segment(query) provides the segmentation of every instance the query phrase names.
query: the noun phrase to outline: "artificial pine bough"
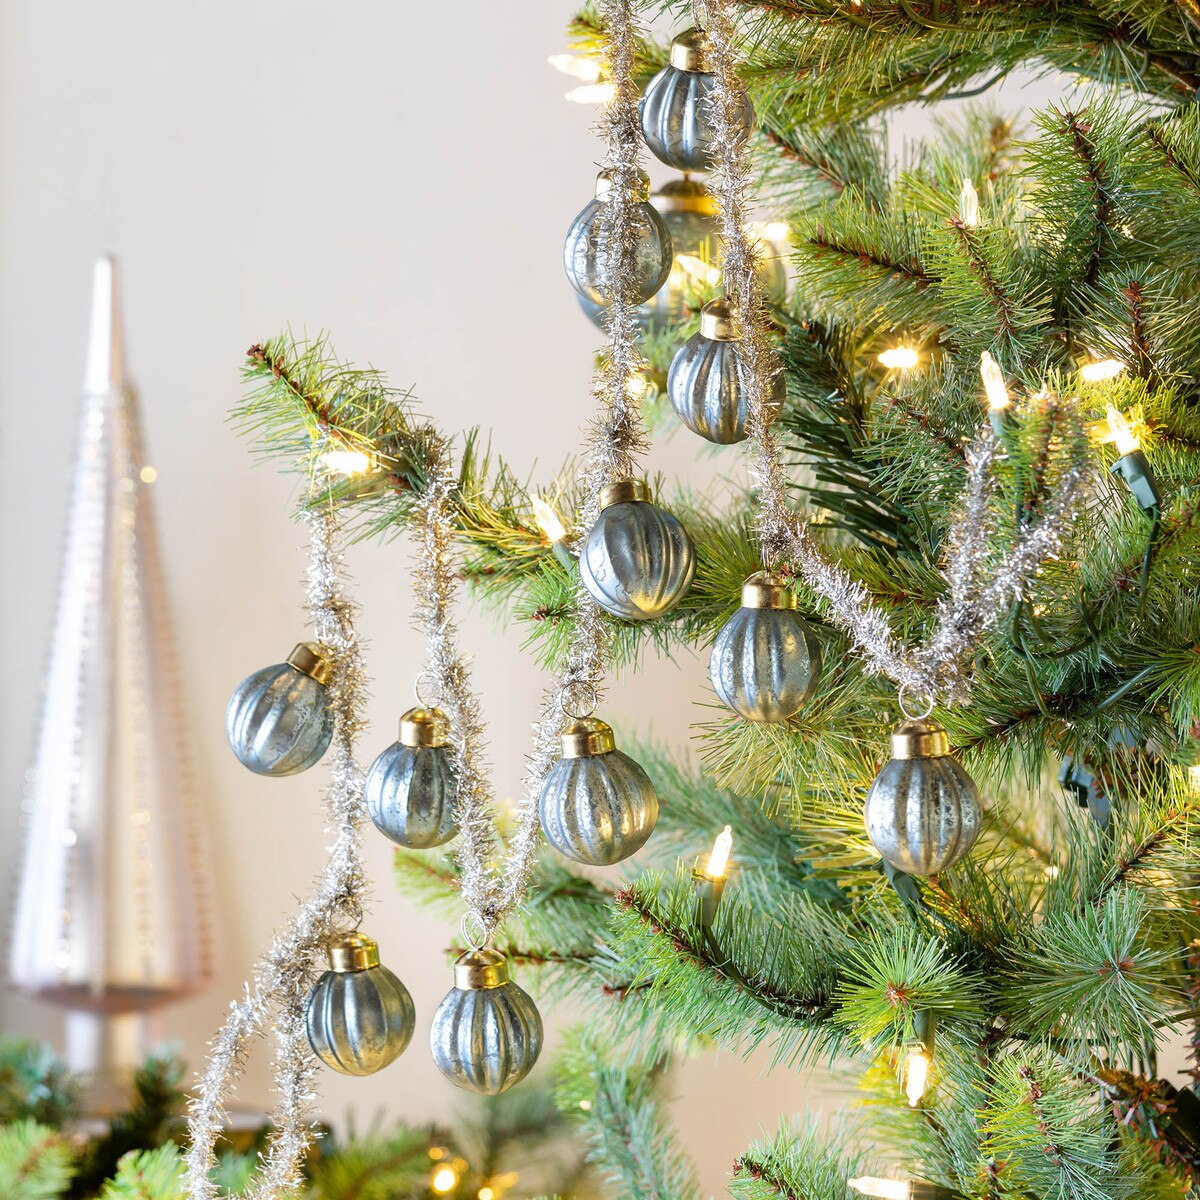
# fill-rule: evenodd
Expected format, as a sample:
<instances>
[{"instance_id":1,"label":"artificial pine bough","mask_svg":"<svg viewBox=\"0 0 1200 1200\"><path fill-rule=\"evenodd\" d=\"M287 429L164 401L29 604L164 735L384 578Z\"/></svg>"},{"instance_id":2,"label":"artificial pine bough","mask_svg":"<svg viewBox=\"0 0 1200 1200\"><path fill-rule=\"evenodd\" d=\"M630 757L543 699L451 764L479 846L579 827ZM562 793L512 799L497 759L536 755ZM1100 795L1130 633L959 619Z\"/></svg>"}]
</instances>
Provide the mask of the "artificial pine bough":
<instances>
[{"instance_id":1,"label":"artificial pine bough","mask_svg":"<svg viewBox=\"0 0 1200 1200\"><path fill-rule=\"evenodd\" d=\"M769 338L786 371L787 399L771 430L787 468L789 500L828 559L860 584L900 644L920 643L935 628L974 438L989 414L979 363L987 356L996 440L983 563L998 563L1053 505L1066 473L1086 465L1085 511L1059 551L989 627L974 654L968 703L935 711L986 797L985 829L970 857L923 879L885 868L863 829L863 802L896 720L895 686L871 671L797 562L777 563L819 636L826 668L817 695L785 723L747 722L714 705L699 712L700 762L682 765L649 745L635 749L664 802L647 869L617 882L582 878L545 853L529 898L496 935L511 961L539 967L545 991L591 1000L596 1016L567 1057L559 1092L619 1195L691 1197L700 1191L659 1108L658 1075L680 1047L769 1048L775 1070L841 1055L859 1059L873 1101L859 1138L890 1149L872 1162L834 1136L785 1129L738 1157L730 1187L735 1196L844 1200L851 1177L871 1195L1055 1198L1183 1196L1200 1175L1200 1036L1192 1032L1191 1080L1160 1075L1156 1047L1165 1036L1198 1029L1200 826L1200 185L1200 9L1191 3L1022 5L870 0L742 0L736 39L758 126L750 144L755 192L791 229L792 287L769 311ZM443 441L377 373L343 365L327 343L282 336L250 350L240 421L261 449L312 477L364 538L405 528L443 453ZM549 501L570 531L594 500L569 468L534 490L470 433L459 440L449 504L462 571L478 598L520 622L541 665L559 668L571 643L577 568L544 531L533 501ZM752 494L723 509L694 494L671 499L697 551L695 582L670 617L648 624L609 622L611 661L632 672L645 652L709 646L738 604L742 580L762 566ZM1019 63L1069 71L1090 83L1021 126L980 106L959 114L897 167L890 164L880 116L898 103L977 91ZM675 422L655 386L713 290L701 279L679 324L646 338L646 417L657 431ZM687 869L724 824L733 827L735 868L720 904L706 909ZM402 851L401 883L452 913L458 880L449 861ZM606 38L601 15L587 9L571 25L572 51L599 57ZM347 478L319 468L329 450L359 450L370 467ZM644 83L666 62L664 48L639 40L636 76ZM713 473L739 468L737 448L721 451ZM925 1086L911 1086L914 1055L924 1056Z\"/></svg>"}]
</instances>

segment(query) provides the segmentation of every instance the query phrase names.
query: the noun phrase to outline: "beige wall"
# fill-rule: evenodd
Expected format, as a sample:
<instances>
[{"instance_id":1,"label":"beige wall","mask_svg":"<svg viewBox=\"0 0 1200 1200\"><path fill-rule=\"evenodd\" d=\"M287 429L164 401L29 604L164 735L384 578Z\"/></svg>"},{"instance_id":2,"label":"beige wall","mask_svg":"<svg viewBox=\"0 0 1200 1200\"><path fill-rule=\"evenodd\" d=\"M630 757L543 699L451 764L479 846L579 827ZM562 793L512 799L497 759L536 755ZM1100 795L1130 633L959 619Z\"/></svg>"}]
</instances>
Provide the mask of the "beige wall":
<instances>
[{"instance_id":1,"label":"beige wall","mask_svg":"<svg viewBox=\"0 0 1200 1200\"><path fill-rule=\"evenodd\" d=\"M384 368L396 385L415 384L422 408L449 430L480 423L518 470L545 480L578 443L596 334L579 313L559 266L561 232L589 196L599 145L588 133L594 111L561 102L566 82L546 65L571 6L563 0L496 6L292 1L195 5L1 0L0 14L0 337L5 673L0 712L0 874L11 877L21 778L34 736L38 690L51 624L84 349L91 258L109 249L124 263L129 362L140 388L186 691L186 713L210 842L222 944L220 976L210 992L167 1011L162 1027L199 1066L207 1039L275 925L314 878L325 844L317 794L321 773L265 782L240 769L224 743L221 715L231 686L250 670L282 657L301 633L301 532L286 519L292 482L253 463L223 418L236 396L244 348L284 326L331 331L343 355ZM713 1190L744 1143L814 1098L808 1080L781 1074L768 1080L726 1056L691 1064L681 1078L680 1116ZM407 621L406 547L396 542L351 551L375 681L368 749L390 740L398 711L407 706L421 648ZM540 682L514 637L475 615L463 623L492 720L490 740L501 795L515 793ZM379 884L369 926L414 994L423 1024L449 983L443 951L454 931L403 904L390 884L388 846L371 835L367 854ZM420 1035L400 1064L373 1080L323 1079L325 1114L445 1116L457 1095L433 1069ZM685 744L693 703L705 699L702 665L657 663L612 693L623 725ZM0 992L3 1030L59 1038L59 1015ZM703 480L720 468L683 438L655 450L651 466ZM239 1095L247 1107L269 1104L268 1062L257 1055Z\"/></svg>"}]
</instances>

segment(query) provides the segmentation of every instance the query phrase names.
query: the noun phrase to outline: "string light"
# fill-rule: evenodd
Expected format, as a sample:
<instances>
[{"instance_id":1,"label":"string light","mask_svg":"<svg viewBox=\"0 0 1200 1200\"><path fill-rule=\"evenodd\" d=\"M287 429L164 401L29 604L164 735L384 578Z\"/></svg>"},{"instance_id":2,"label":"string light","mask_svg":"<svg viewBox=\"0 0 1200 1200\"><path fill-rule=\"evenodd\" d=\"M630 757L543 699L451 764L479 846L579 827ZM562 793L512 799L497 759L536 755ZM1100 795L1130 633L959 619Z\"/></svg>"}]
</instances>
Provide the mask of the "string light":
<instances>
[{"instance_id":1,"label":"string light","mask_svg":"<svg viewBox=\"0 0 1200 1200\"><path fill-rule=\"evenodd\" d=\"M567 529L554 507L539 495L534 494L529 497L535 520L540 530L551 544L562 541L567 535Z\"/></svg>"},{"instance_id":2,"label":"string light","mask_svg":"<svg viewBox=\"0 0 1200 1200\"><path fill-rule=\"evenodd\" d=\"M960 192L959 201L959 212L962 223L970 228L979 225L979 198L978 193L970 179L964 178Z\"/></svg>"},{"instance_id":3,"label":"string light","mask_svg":"<svg viewBox=\"0 0 1200 1200\"><path fill-rule=\"evenodd\" d=\"M778 243L788 240L790 233L790 226L785 221L771 221L763 224L760 229L761 237L768 242Z\"/></svg>"},{"instance_id":4,"label":"string light","mask_svg":"<svg viewBox=\"0 0 1200 1200\"><path fill-rule=\"evenodd\" d=\"M1087 363L1079 371L1081 378L1088 382L1102 382L1115 377L1127 369L1126 364L1118 360L1110 358Z\"/></svg>"},{"instance_id":5,"label":"string light","mask_svg":"<svg viewBox=\"0 0 1200 1200\"><path fill-rule=\"evenodd\" d=\"M494 1190L488 1186L484 1186L479 1189L477 1193L477 1200L494 1200L495 1194Z\"/></svg>"},{"instance_id":6,"label":"string light","mask_svg":"<svg viewBox=\"0 0 1200 1200\"><path fill-rule=\"evenodd\" d=\"M1188 768L1191 781L1195 788L1200 789L1200 764L1196 764Z\"/></svg>"},{"instance_id":7,"label":"string light","mask_svg":"<svg viewBox=\"0 0 1200 1200\"><path fill-rule=\"evenodd\" d=\"M716 836L712 852L704 871L706 877L713 880L721 879L725 877L732 847L732 833L730 825L726 825L722 831Z\"/></svg>"},{"instance_id":8,"label":"string light","mask_svg":"<svg viewBox=\"0 0 1200 1200\"><path fill-rule=\"evenodd\" d=\"M848 1180L848 1185L861 1194L883 1200L910 1200L912 1189L909 1181L893 1180L874 1177L857 1177Z\"/></svg>"},{"instance_id":9,"label":"string light","mask_svg":"<svg viewBox=\"0 0 1200 1200\"><path fill-rule=\"evenodd\" d=\"M596 83L600 81L602 72L600 63L592 58L571 54L564 53L550 55L547 60L550 65L562 73L580 80L585 83Z\"/></svg>"},{"instance_id":10,"label":"string light","mask_svg":"<svg viewBox=\"0 0 1200 1200\"><path fill-rule=\"evenodd\" d=\"M431 1179L430 1186L435 1193L444 1194L451 1192L458 1184L458 1174L451 1166L446 1165L438 1168L434 1173Z\"/></svg>"},{"instance_id":11,"label":"string light","mask_svg":"<svg viewBox=\"0 0 1200 1200\"><path fill-rule=\"evenodd\" d=\"M981 354L980 371L988 403L990 409L999 412L1011 407L1012 403L1001 368L989 352L985 351Z\"/></svg>"},{"instance_id":12,"label":"string light","mask_svg":"<svg viewBox=\"0 0 1200 1200\"><path fill-rule=\"evenodd\" d=\"M616 92L615 84L610 82L583 85L565 93L565 97L569 102L580 104L608 104L614 99Z\"/></svg>"},{"instance_id":13,"label":"string light","mask_svg":"<svg viewBox=\"0 0 1200 1200\"><path fill-rule=\"evenodd\" d=\"M885 350L878 355L878 360L880 364L892 370L908 370L917 366L920 360L920 356L917 350L909 346L900 345Z\"/></svg>"},{"instance_id":14,"label":"string light","mask_svg":"<svg viewBox=\"0 0 1200 1200\"><path fill-rule=\"evenodd\" d=\"M372 467L372 461L369 455L361 451L349 449L336 449L327 451L322 456L322 463L327 471L349 477L369 472Z\"/></svg>"},{"instance_id":15,"label":"string light","mask_svg":"<svg viewBox=\"0 0 1200 1200\"><path fill-rule=\"evenodd\" d=\"M1122 456L1132 454L1139 450L1139 441L1131 426L1123 414L1111 405L1107 405L1108 435L1101 438L1102 442L1115 442L1118 453Z\"/></svg>"},{"instance_id":16,"label":"string light","mask_svg":"<svg viewBox=\"0 0 1200 1200\"><path fill-rule=\"evenodd\" d=\"M711 286L715 286L721 281L721 272L720 268L709 263L696 255L680 254L675 257L675 264L687 275Z\"/></svg>"},{"instance_id":17,"label":"string light","mask_svg":"<svg viewBox=\"0 0 1200 1200\"><path fill-rule=\"evenodd\" d=\"M139 477L142 482L148 484L153 483L157 478L157 470L152 466L147 465L142 467L139 473Z\"/></svg>"},{"instance_id":18,"label":"string light","mask_svg":"<svg viewBox=\"0 0 1200 1200\"><path fill-rule=\"evenodd\" d=\"M905 1092L910 1108L917 1108L927 1089L930 1066L930 1058L923 1046L918 1046L909 1051L905 1066Z\"/></svg>"}]
</instances>

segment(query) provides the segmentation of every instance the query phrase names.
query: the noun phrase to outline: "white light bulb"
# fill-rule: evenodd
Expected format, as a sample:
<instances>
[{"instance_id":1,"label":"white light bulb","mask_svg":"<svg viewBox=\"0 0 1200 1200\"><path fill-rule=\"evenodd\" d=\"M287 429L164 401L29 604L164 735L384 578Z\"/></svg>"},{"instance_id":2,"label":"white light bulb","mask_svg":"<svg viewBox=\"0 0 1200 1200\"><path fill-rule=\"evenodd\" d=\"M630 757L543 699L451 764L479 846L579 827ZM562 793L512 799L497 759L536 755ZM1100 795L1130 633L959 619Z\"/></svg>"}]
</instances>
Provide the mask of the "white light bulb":
<instances>
[{"instance_id":1,"label":"white light bulb","mask_svg":"<svg viewBox=\"0 0 1200 1200\"><path fill-rule=\"evenodd\" d=\"M881 352L877 357L880 364L890 369L899 370L906 370L914 368L920 362L920 356L917 350L908 346L900 345Z\"/></svg>"},{"instance_id":2,"label":"white light bulb","mask_svg":"<svg viewBox=\"0 0 1200 1200\"><path fill-rule=\"evenodd\" d=\"M917 1047L910 1051L905 1066L905 1092L910 1107L917 1108L927 1088L930 1064L929 1056L923 1047Z\"/></svg>"},{"instance_id":3,"label":"white light bulb","mask_svg":"<svg viewBox=\"0 0 1200 1200\"><path fill-rule=\"evenodd\" d=\"M1115 442L1119 454L1123 456L1136 452L1139 448L1139 441L1123 414L1109 404L1107 411L1109 437L1105 439Z\"/></svg>"},{"instance_id":4,"label":"white light bulb","mask_svg":"<svg viewBox=\"0 0 1200 1200\"><path fill-rule=\"evenodd\" d=\"M366 473L371 469L372 463L370 456L361 451L344 449L326 451L322 456L322 463L327 470L333 473L349 476Z\"/></svg>"},{"instance_id":5,"label":"white light bulb","mask_svg":"<svg viewBox=\"0 0 1200 1200\"><path fill-rule=\"evenodd\" d=\"M1115 377L1127 369L1126 364L1118 360L1110 358L1085 364L1079 371L1081 378L1088 382L1102 382Z\"/></svg>"},{"instance_id":6,"label":"white light bulb","mask_svg":"<svg viewBox=\"0 0 1200 1200\"><path fill-rule=\"evenodd\" d=\"M985 350L981 356L980 370L990 410L998 411L1008 408L1011 402L1002 370L990 354Z\"/></svg>"},{"instance_id":7,"label":"white light bulb","mask_svg":"<svg viewBox=\"0 0 1200 1200\"><path fill-rule=\"evenodd\" d=\"M875 1177L859 1177L848 1179L848 1185L863 1195L875 1197L879 1200L909 1200L911 1193L911 1186L908 1181L883 1179Z\"/></svg>"},{"instance_id":8,"label":"white light bulb","mask_svg":"<svg viewBox=\"0 0 1200 1200\"><path fill-rule=\"evenodd\" d=\"M454 1189L458 1182L458 1176L455 1170L449 1166L442 1166L436 1170L432 1177L430 1185L433 1191L440 1194L448 1193Z\"/></svg>"},{"instance_id":9,"label":"white light bulb","mask_svg":"<svg viewBox=\"0 0 1200 1200\"><path fill-rule=\"evenodd\" d=\"M970 180L964 178L959 196L959 210L962 223L969 227L976 227L979 222L979 196L974 186Z\"/></svg>"},{"instance_id":10,"label":"white light bulb","mask_svg":"<svg viewBox=\"0 0 1200 1200\"><path fill-rule=\"evenodd\" d=\"M725 876L732 847L732 835L731 826L727 825L717 836L704 873L706 877L716 880Z\"/></svg>"},{"instance_id":11,"label":"white light bulb","mask_svg":"<svg viewBox=\"0 0 1200 1200\"><path fill-rule=\"evenodd\" d=\"M566 538L567 530L563 522L554 508L539 495L530 495L530 502L534 512L536 523L541 531L552 544L558 542Z\"/></svg>"},{"instance_id":12,"label":"white light bulb","mask_svg":"<svg viewBox=\"0 0 1200 1200\"><path fill-rule=\"evenodd\" d=\"M597 60L581 56L563 53L550 55L547 60L550 65L564 74L580 80L586 83L594 83L599 82L601 75L601 66Z\"/></svg>"},{"instance_id":13,"label":"white light bulb","mask_svg":"<svg viewBox=\"0 0 1200 1200\"><path fill-rule=\"evenodd\" d=\"M564 94L565 98L572 103L583 104L606 104L612 101L616 93L616 86L611 82L584 84Z\"/></svg>"}]
</instances>

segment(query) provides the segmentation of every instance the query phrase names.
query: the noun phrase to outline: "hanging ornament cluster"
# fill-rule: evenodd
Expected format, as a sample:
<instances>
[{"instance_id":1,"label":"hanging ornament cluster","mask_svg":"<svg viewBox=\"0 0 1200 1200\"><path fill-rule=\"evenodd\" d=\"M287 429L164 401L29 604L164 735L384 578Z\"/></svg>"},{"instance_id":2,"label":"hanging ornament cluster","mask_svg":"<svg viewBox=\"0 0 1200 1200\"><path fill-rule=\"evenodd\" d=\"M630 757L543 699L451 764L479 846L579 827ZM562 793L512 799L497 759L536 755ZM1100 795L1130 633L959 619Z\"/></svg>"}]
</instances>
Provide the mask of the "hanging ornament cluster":
<instances>
[{"instance_id":1,"label":"hanging ornament cluster","mask_svg":"<svg viewBox=\"0 0 1200 1200\"><path fill-rule=\"evenodd\" d=\"M304 642L297 645L285 662L253 672L236 687L226 709L226 731L230 746L241 763L257 774L280 777L301 773L316 764L324 755L333 737L333 719L326 686L331 665L318 643Z\"/></svg>"},{"instance_id":2,"label":"hanging ornament cluster","mask_svg":"<svg viewBox=\"0 0 1200 1200\"><path fill-rule=\"evenodd\" d=\"M436 708L416 707L405 712L400 719L398 740L379 754L368 770L364 787L366 810L378 831L397 844L410 849L429 849L449 842L457 832L455 817L456 786L450 758L447 751L448 723L446 715Z\"/></svg>"}]
</instances>

